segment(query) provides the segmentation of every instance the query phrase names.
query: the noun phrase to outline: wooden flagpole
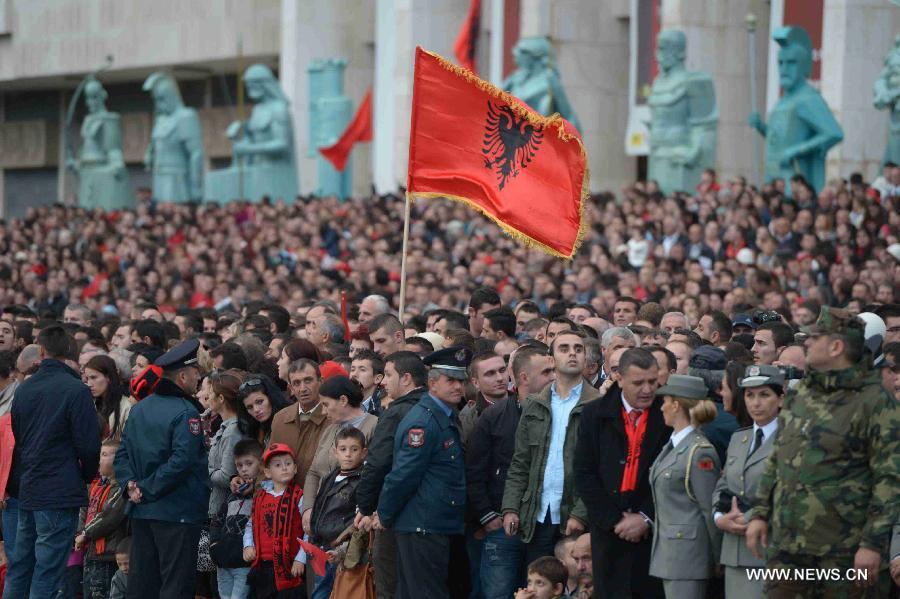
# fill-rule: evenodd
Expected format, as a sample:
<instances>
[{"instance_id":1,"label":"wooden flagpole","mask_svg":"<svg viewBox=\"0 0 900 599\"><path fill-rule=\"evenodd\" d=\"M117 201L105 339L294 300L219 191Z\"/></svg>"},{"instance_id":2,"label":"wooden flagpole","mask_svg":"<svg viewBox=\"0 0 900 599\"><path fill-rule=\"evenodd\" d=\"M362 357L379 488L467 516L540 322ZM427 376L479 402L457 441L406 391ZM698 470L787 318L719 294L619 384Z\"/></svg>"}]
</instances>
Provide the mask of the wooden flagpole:
<instances>
[{"instance_id":1,"label":"wooden flagpole","mask_svg":"<svg viewBox=\"0 0 900 599\"><path fill-rule=\"evenodd\" d=\"M399 318L403 323L403 316L405 311L406 297L406 281L408 244L411 214L411 207L412 199L410 193L406 191L405 198L404 227L403 234L401 264L400 296L399 303Z\"/></svg>"}]
</instances>

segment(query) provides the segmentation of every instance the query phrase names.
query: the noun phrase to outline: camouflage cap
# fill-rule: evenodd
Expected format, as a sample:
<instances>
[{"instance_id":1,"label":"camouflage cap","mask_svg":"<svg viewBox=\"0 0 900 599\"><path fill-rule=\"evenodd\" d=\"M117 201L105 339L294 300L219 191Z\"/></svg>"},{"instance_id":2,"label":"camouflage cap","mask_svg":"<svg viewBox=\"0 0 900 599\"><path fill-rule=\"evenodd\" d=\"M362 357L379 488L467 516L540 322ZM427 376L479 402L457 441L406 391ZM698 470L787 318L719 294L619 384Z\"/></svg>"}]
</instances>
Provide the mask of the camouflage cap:
<instances>
[{"instance_id":1,"label":"camouflage cap","mask_svg":"<svg viewBox=\"0 0 900 599\"><path fill-rule=\"evenodd\" d=\"M857 335L861 338L864 338L865 323L860 319L844 309L833 308L822 306L817 321L811 326L802 328L801 332L807 335Z\"/></svg>"}]
</instances>

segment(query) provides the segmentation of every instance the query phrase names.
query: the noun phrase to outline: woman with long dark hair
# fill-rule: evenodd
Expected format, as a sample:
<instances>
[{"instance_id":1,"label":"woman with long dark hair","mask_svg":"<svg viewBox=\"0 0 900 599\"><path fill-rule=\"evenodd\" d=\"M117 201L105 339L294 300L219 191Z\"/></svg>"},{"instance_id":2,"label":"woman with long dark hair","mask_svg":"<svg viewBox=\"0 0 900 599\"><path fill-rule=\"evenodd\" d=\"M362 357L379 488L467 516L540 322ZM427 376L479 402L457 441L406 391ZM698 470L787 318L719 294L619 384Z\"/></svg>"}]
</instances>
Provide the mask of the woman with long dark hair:
<instances>
[{"instance_id":1,"label":"woman with long dark hair","mask_svg":"<svg viewBox=\"0 0 900 599\"><path fill-rule=\"evenodd\" d=\"M96 355L89 360L83 370L82 380L88 386L94 399L99 421L102 439L120 439L129 412L133 403L121 381L117 365L113 359L106 355Z\"/></svg>"},{"instance_id":2,"label":"woman with long dark hair","mask_svg":"<svg viewBox=\"0 0 900 599\"><path fill-rule=\"evenodd\" d=\"M730 361L726 366L720 389L720 393L725 411L735 416L739 427L742 428L752 425L753 421L747 410L744 399L744 390L740 385L740 381L744 378L744 374L747 364L737 361Z\"/></svg>"},{"instance_id":3,"label":"woman with long dark hair","mask_svg":"<svg viewBox=\"0 0 900 599\"><path fill-rule=\"evenodd\" d=\"M277 362L279 378L287 384L289 383L289 368L292 363L300 359L308 359L320 364L324 361L319 350L310 341L303 339L293 339L284 346Z\"/></svg>"},{"instance_id":4,"label":"woman with long dark hair","mask_svg":"<svg viewBox=\"0 0 900 599\"><path fill-rule=\"evenodd\" d=\"M250 374L238 389L237 397L239 410L238 415L238 426L244 435L260 442L264 447L268 446L273 418L278 411L289 405L280 389L267 376L260 374Z\"/></svg>"}]
</instances>

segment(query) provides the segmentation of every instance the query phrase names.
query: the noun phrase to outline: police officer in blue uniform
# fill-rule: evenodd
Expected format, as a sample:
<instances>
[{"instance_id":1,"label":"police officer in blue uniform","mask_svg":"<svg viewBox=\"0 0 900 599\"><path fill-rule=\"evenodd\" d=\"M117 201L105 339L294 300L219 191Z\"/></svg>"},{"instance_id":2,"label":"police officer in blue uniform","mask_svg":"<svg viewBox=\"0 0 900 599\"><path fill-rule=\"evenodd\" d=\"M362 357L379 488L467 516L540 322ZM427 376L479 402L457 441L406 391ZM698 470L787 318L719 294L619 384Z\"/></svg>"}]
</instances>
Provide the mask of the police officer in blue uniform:
<instances>
[{"instance_id":1,"label":"police officer in blue uniform","mask_svg":"<svg viewBox=\"0 0 900 599\"><path fill-rule=\"evenodd\" d=\"M194 596L198 544L202 525L207 517L209 491L207 470L208 465L200 418L200 407L194 397L201 375L197 362L198 340L189 340L178 345L155 361L162 370L162 376L154 392L133 407L126 422L120 446L115 459L116 477L129 496L128 510L132 525L132 545L127 594L128 599L147 598L186 599Z\"/></svg>"},{"instance_id":2,"label":"police officer in blue uniform","mask_svg":"<svg viewBox=\"0 0 900 599\"><path fill-rule=\"evenodd\" d=\"M449 597L448 576L451 547L451 535L463 534L466 496L465 479L465 465L458 417L455 410L462 398L472 351L461 347L451 347L431 354L423 361L431 367L428 378L428 392L400 423L395 436L392 469L385 479L379 498L378 513L381 527L394 530L398 551L398 576L397 599L410 599L414 598L445 599Z\"/></svg>"}]
</instances>

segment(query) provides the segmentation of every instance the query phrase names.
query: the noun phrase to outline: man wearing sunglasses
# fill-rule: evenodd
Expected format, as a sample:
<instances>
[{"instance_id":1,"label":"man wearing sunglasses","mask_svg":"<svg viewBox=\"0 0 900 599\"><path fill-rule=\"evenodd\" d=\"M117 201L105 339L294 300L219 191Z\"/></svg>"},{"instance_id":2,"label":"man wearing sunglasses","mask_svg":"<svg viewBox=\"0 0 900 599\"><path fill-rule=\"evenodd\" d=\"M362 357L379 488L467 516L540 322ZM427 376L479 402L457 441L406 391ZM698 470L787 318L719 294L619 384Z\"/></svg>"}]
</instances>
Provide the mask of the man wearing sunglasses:
<instances>
[{"instance_id":1,"label":"man wearing sunglasses","mask_svg":"<svg viewBox=\"0 0 900 599\"><path fill-rule=\"evenodd\" d=\"M199 341L193 338L178 345L157 359L154 364L162 369L162 376L154 392L132 407L115 460L116 477L130 497L127 508L132 524L132 545L129 574L129 596L188 598L193 596L198 546L202 523L206 520L209 500L208 463L202 431L199 404L194 397L201 376L197 356Z\"/></svg>"}]
</instances>

